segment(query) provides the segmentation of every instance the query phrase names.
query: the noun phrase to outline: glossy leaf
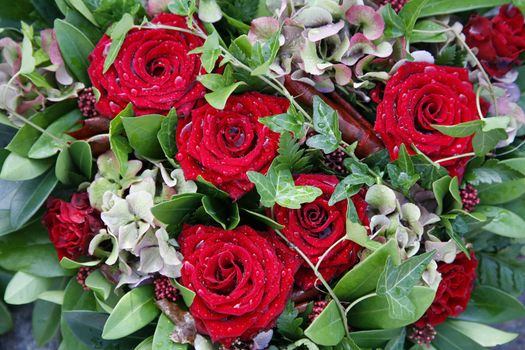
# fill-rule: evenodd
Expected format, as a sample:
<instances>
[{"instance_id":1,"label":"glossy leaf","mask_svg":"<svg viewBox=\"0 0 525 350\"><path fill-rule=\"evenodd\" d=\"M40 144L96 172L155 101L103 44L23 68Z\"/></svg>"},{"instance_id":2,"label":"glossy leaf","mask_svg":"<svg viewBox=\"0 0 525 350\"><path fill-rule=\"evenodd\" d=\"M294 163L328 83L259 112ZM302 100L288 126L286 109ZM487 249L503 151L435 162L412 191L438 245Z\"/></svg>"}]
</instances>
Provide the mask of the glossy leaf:
<instances>
[{"instance_id":1,"label":"glossy leaf","mask_svg":"<svg viewBox=\"0 0 525 350\"><path fill-rule=\"evenodd\" d=\"M444 323L437 326L436 329L437 334L434 340L432 341L432 345L438 350L463 350L467 349L472 350L482 350L486 349L468 337L452 327L448 323Z\"/></svg>"},{"instance_id":2,"label":"glossy leaf","mask_svg":"<svg viewBox=\"0 0 525 350\"><path fill-rule=\"evenodd\" d=\"M424 314L433 301L435 296L435 291L427 287L415 286L412 290L408 297L415 307L415 311L413 317L408 318L401 320L393 318L389 316L389 305L386 297L374 296L359 303L350 310L348 314L348 320L349 324L364 330L371 329L387 329L403 327L416 321Z\"/></svg>"},{"instance_id":3,"label":"glossy leaf","mask_svg":"<svg viewBox=\"0 0 525 350\"><path fill-rule=\"evenodd\" d=\"M61 312L61 308L58 304L40 300L36 300L32 315L32 327L33 335L38 346L43 346L53 339L58 331Z\"/></svg>"},{"instance_id":4,"label":"glossy leaf","mask_svg":"<svg viewBox=\"0 0 525 350\"><path fill-rule=\"evenodd\" d=\"M515 238L525 238L525 220L509 210L503 208L492 206L478 206L477 211L481 212L491 219L489 223L483 227L485 230L501 236Z\"/></svg>"},{"instance_id":5,"label":"glossy leaf","mask_svg":"<svg viewBox=\"0 0 525 350\"><path fill-rule=\"evenodd\" d=\"M464 12L482 8L494 7L508 3L508 0L464 0L460 1L454 0L433 0L428 2L422 10L421 17L426 17L430 16L455 13L456 12Z\"/></svg>"},{"instance_id":6,"label":"glossy leaf","mask_svg":"<svg viewBox=\"0 0 525 350\"><path fill-rule=\"evenodd\" d=\"M168 317L163 314L162 313L158 320L157 326L153 338L153 349L172 350L182 350L187 348L187 345L179 344L173 342L170 338L171 334L174 332L175 326Z\"/></svg>"},{"instance_id":7,"label":"glossy leaf","mask_svg":"<svg viewBox=\"0 0 525 350\"><path fill-rule=\"evenodd\" d=\"M465 335L484 347L492 347L505 344L512 341L518 337L519 333L512 333L503 331L483 324L463 321L453 321L451 320L446 323L461 333Z\"/></svg>"},{"instance_id":8,"label":"glossy leaf","mask_svg":"<svg viewBox=\"0 0 525 350\"><path fill-rule=\"evenodd\" d=\"M88 57L95 47L90 40L78 29L69 23L60 19L56 19L54 25L54 27L59 47L64 61L71 72L77 79L87 85L90 85L91 83L88 73L89 62Z\"/></svg>"},{"instance_id":9,"label":"glossy leaf","mask_svg":"<svg viewBox=\"0 0 525 350\"><path fill-rule=\"evenodd\" d=\"M157 135L157 138L163 151L165 156L169 159L174 158L177 152L176 137L176 129L178 118L177 114L175 109L171 109L166 118L163 119L161 125L160 129Z\"/></svg>"},{"instance_id":10,"label":"glossy leaf","mask_svg":"<svg viewBox=\"0 0 525 350\"><path fill-rule=\"evenodd\" d=\"M13 277L7 286L4 297L5 302L9 304L16 305L27 304L37 300L39 295L51 286L52 280L47 278L39 277L23 272L17 272Z\"/></svg>"},{"instance_id":11,"label":"glossy leaf","mask_svg":"<svg viewBox=\"0 0 525 350\"><path fill-rule=\"evenodd\" d=\"M327 346L335 346L342 340L345 334L344 326L339 309L334 301L331 301L328 305L314 321L310 325L304 332L307 337L317 344Z\"/></svg>"},{"instance_id":12,"label":"glossy leaf","mask_svg":"<svg viewBox=\"0 0 525 350\"><path fill-rule=\"evenodd\" d=\"M466 137L472 135L477 132L480 131L483 126L483 120L474 120L472 121L466 122L454 125L432 125L432 127L436 129L445 135L446 135L458 138Z\"/></svg>"},{"instance_id":13,"label":"glossy leaf","mask_svg":"<svg viewBox=\"0 0 525 350\"><path fill-rule=\"evenodd\" d=\"M86 286L91 290L99 297L103 300L107 300L112 292L113 286L102 274L98 269L89 274L85 281Z\"/></svg>"},{"instance_id":14,"label":"glossy leaf","mask_svg":"<svg viewBox=\"0 0 525 350\"><path fill-rule=\"evenodd\" d=\"M162 150L158 141L157 136L161 126L162 121L165 117L158 115L147 115L139 118L133 117L122 117L121 120L131 147L139 154L149 158L158 159L162 157Z\"/></svg>"},{"instance_id":15,"label":"glossy leaf","mask_svg":"<svg viewBox=\"0 0 525 350\"><path fill-rule=\"evenodd\" d=\"M509 294L490 286L477 286L472 293L467 309L456 318L462 320L490 324L496 324L525 317L525 306L517 299Z\"/></svg>"},{"instance_id":16,"label":"glossy leaf","mask_svg":"<svg viewBox=\"0 0 525 350\"><path fill-rule=\"evenodd\" d=\"M122 297L105 323L102 335L102 338L108 340L121 338L133 333L138 330L144 327L156 318L160 312L155 303L152 288L150 285L136 288L132 290Z\"/></svg>"},{"instance_id":17,"label":"glossy leaf","mask_svg":"<svg viewBox=\"0 0 525 350\"><path fill-rule=\"evenodd\" d=\"M352 301L375 290L379 277L388 257L393 259L394 264L400 264L400 257L398 251L396 240L391 240L384 245L354 267L343 276L334 287L334 291L341 300L348 301Z\"/></svg>"},{"instance_id":18,"label":"glossy leaf","mask_svg":"<svg viewBox=\"0 0 525 350\"><path fill-rule=\"evenodd\" d=\"M350 333L350 337L354 340L357 345L364 348L380 348L384 346L389 340L399 336L401 333L402 328L392 328L394 329L378 330L356 331Z\"/></svg>"},{"instance_id":19,"label":"glossy leaf","mask_svg":"<svg viewBox=\"0 0 525 350\"><path fill-rule=\"evenodd\" d=\"M24 181L33 179L41 175L49 169L53 163L53 159L32 159L20 156L16 153L10 153L3 162L0 174L0 179L11 181Z\"/></svg>"},{"instance_id":20,"label":"glossy leaf","mask_svg":"<svg viewBox=\"0 0 525 350\"><path fill-rule=\"evenodd\" d=\"M13 325L13 322L12 317L6 305L1 301L0 302L0 335L4 334L8 332L12 329Z\"/></svg>"},{"instance_id":21,"label":"glossy leaf","mask_svg":"<svg viewBox=\"0 0 525 350\"><path fill-rule=\"evenodd\" d=\"M183 218L192 213L199 207L202 205L202 199L203 195L198 193L186 193L175 196L170 200L159 204L153 207L151 210L154 216L163 223L168 224L180 224L183 220Z\"/></svg>"},{"instance_id":22,"label":"glossy leaf","mask_svg":"<svg viewBox=\"0 0 525 350\"><path fill-rule=\"evenodd\" d=\"M130 14L126 13L122 17L114 26L111 30L110 36L111 40L111 45L107 53L106 58L104 62L103 73L105 74L109 69L115 60L123 44L127 34L132 28L134 24L133 18Z\"/></svg>"},{"instance_id":23,"label":"glossy leaf","mask_svg":"<svg viewBox=\"0 0 525 350\"><path fill-rule=\"evenodd\" d=\"M314 128L319 134L309 138L307 141L307 145L314 148L321 149L326 155L336 150L341 140L342 135L339 129L339 118L337 112L328 105L319 97L315 95L313 102L313 116Z\"/></svg>"},{"instance_id":24,"label":"glossy leaf","mask_svg":"<svg viewBox=\"0 0 525 350\"><path fill-rule=\"evenodd\" d=\"M505 181L501 183L487 184L482 184L477 186L480 203L490 205L502 204L507 203L519 198L525 194L525 177L520 179Z\"/></svg>"}]
</instances>

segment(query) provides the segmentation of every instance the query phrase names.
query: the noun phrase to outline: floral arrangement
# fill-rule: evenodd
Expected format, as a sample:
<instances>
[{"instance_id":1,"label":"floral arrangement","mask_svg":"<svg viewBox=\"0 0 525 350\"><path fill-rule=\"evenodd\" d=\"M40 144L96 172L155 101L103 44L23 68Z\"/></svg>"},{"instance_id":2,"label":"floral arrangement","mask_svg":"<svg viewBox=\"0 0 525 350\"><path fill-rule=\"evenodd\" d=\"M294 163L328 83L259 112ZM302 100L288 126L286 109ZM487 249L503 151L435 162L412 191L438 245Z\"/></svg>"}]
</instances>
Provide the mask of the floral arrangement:
<instances>
[{"instance_id":1,"label":"floral arrangement","mask_svg":"<svg viewBox=\"0 0 525 350\"><path fill-rule=\"evenodd\" d=\"M525 290L525 128L524 97L525 6L522 0L343 0L89 0L24 1L3 5L0 14L0 294L0 334L9 331L13 324L7 305L34 303L33 335L40 346L59 336L61 350L118 349L273 349L386 349L482 349L508 343L519 335L497 329L496 324L525 317L525 306L517 299Z\"/></svg>"}]
</instances>

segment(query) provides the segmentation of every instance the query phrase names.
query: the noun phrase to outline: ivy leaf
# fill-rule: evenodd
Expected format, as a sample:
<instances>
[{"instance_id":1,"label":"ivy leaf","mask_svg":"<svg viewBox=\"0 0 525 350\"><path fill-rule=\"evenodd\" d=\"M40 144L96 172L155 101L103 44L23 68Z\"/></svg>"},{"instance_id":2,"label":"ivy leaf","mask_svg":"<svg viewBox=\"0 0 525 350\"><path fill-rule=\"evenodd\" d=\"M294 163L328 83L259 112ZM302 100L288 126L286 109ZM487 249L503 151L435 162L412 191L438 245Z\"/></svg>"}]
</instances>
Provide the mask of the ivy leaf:
<instances>
[{"instance_id":1,"label":"ivy leaf","mask_svg":"<svg viewBox=\"0 0 525 350\"><path fill-rule=\"evenodd\" d=\"M245 82L240 81L225 87L218 89L211 93L206 94L205 97L206 101L213 107L219 110L225 109L224 108L228 99L231 95L238 87L242 85L246 85Z\"/></svg>"},{"instance_id":2,"label":"ivy leaf","mask_svg":"<svg viewBox=\"0 0 525 350\"><path fill-rule=\"evenodd\" d=\"M474 151L477 156L483 156L495 148L499 141L506 139L508 136L504 129L493 129L486 132L482 131L476 133L472 141Z\"/></svg>"},{"instance_id":3,"label":"ivy leaf","mask_svg":"<svg viewBox=\"0 0 525 350\"><path fill-rule=\"evenodd\" d=\"M407 195L412 187L413 187L421 177L417 174L413 174L411 175L406 172L402 171L397 165L393 164L387 164L387 170L390 180L391 184L396 188L402 190L403 194Z\"/></svg>"},{"instance_id":4,"label":"ivy leaf","mask_svg":"<svg viewBox=\"0 0 525 350\"><path fill-rule=\"evenodd\" d=\"M411 157L417 174L419 174L422 186L427 189L431 189L434 182L444 176L448 175L448 171L443 167L429 159L428 157L415 148L417 154Z\"/></svg>"},{"instance_id":5,"label":"ivy leaf","mask_svg":"<svg viewBox=\"0 0 525 350\"><path fill-rule=\"evenodd\" d=\"M398 154L398 158L395 162L395 163L399 168L401 171L406 173L409 175L413 175L415 172L415 170L413 162L406 148L405 144L401 144Z\"/></svg>"},{"instance_id":6,"label":"ivy leaf","mask_svg":"<svg viewBox=\"0 0 525 350\"><path fill-rule=\"evenodd\" d=\"M194 49L187 54L201 54L201 60L202 64L206 71L206 72L211 73L215 67L217 61L221 53L219 41L219 36L217 32L213 31L207 38L202 46Z\"/></svg>"},{"instance_id":7,"label":"ivy leaf","mask_svg":"<svg viewBox=\"0 0 525 350\"><path fill-rule=\"evenodd\" d=\"M474 166L469 168L465 175L465 180L475 186L482 184L496 184L521 178L520 173L514 170L505 163L506 161L501 162L495 159L490 159L481 166Z\"/></svg>"},{"instance_id":8,"label":"ivy leaf","mask_svg":"<svg viewBox=\"0 0 525 350\"><path fill-rule=\"evenodd\" d=\"M168 7L169 11L175 14L183 16L191 17L196 10L197 9L195 0L174 0L169 3Z\"/></svg>"},{"instance_id":9,"label":"ivy leaf","mask_svg":"<svg viewBox=\"0 0 525 350\"><path fill-rule=\"evenodd\" d=\"M294 340L301 339L303 335L303 331L300 327L303 323L303 318L297 316L299 314L292 301L288 301L285 309L279 317L277 321L277 329L279 333L290 340Z\"/></svg>"},{"instance_id":10,"label":"ivy leaf","mask_svg":"<svg viewBox=\"0 0 525 350\"><path fill-rule=\"evenodd\" d=\"M255 184L257 192L260 196L260 200L262 205L266 207L271 207L275 204L276 186L274 179L272 179L272 175L275 176L275 173L271 167L266 176L260 173L253 171L248 171L247 175L250 181Z\"/></svg>"},{"instance_id":11,"label":"ivy leaf","mask_svg":"<svg viewBox=\"0 0 525 350\"><path fill-rule=\"evenodd\" d=\"M264 43L256 42L253 48L252 52L254 57L252 57L252 66L255 66L251 74L253 76L259 76L267 73L271 64L275 61L278 52L280 47L280 43L279 41L280 35L280 31L274 33L268 41Z\"/></svg>"},{"instance_id":12,"label":"ivy leaf","mask_svg":"<svg viewBox=\"0 0 525 350\"><path fill-rule=\"evenodd\" d=\"M300 113L298 113L294 106L291 104L287 112L287 113L266 117L259 119L261 123L269 127L272 131L280 133L287 132L292 132L296 138L301 138L305 136L304 121L304 116Z\"/></svg>"},{"instance_id":13,"label":"ivy leaf","mask_svg":"<svg viewBox=\"0 0 525 350\"><path fill-rule=\"evenodd\" d=\"M441 220L442 223L445 228L446 232L450 238L454 241L459 249L468 257L470 257L470 254L465 244L461 238L454 230L452 226L452 225L448 219L442 217Z\"/></svg>"},{"instance_id":14,"label":"ivy leaf","mask_svg":"<svg viewBox=\"0 0 525 350\"><path fill-rule=\"evenodd\" d=\"M103 73L107 72L115 60L122 46L128 32L133 28L134 24L133 18L130 14L126 13L114 26L109 32L111 40L111 45L106 57L104 64Z\"/></svg>"},{"instance_id":15,"label":"ivy leaf","mask_svg":"<svg viewBox=\"0 0 525 350\"><path fill-rule=\"evenodd\" d=\"M337 112L329 106L319 97L315 96L313 100L313 116L314 128L319 134L312 137L307 140L307 145L314 148L321 149L326 154L331 153L337 149L342 137L341 132L339 129L338 116Z\"/></svg>"},{"instance_id":16,"label":"ivy leaf","mask_svg":"<svg viewBox=\"0 0 525 350\"><path fill-rule=\"evenodd\" d=\"M389 307L389 316L396 319L405 319L411 317L415 314L415 307L408 297L412 289L420 280L423 273L430 262L435 252L433 251L418 255L407 260L399 266L394 266L393 260L389 256L385 267L379 278L377 285L377 295L386 297Z\"/></svg>"}]
</instances>

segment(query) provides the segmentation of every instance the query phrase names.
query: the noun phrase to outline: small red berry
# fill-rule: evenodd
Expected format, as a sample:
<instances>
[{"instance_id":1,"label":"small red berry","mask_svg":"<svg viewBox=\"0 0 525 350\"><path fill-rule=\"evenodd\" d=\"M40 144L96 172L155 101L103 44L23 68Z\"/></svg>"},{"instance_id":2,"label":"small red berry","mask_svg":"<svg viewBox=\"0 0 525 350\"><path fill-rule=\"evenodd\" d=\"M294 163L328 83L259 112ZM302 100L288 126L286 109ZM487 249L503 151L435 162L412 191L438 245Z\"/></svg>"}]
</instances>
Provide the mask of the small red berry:
<instances>
[{"instance_id":1,"label":"small red berry","mask_svg":"<svg viewBox=\"0 0 525 350\"><path fill-rule=\"evenodd\" d=\"M100 116L95 106L96 104L96 98L94 92L92 88L85 88L79 92L78 99L78 107L84 117L89 118L98 117Z\"/></svg>"},{"instance_id":2,"label":"small red berry","mask_svg":"<svg viewBox=\"0 0 525 350\"><path fill-rule=\"evenodd\" d=\"M320 301L316 301L314 304L314 306L312 311L308 316L310 322L313 322L321 313L327 306L328 304L328 302L324 300Z\"/></svg>"},{"instance_id":3,"label":"small red berry","mask_svg":"<svg viewBox=\"0 0 525 350\"><path fill-rule=\"evenodd\" d=\"M164 276L160 276L154 279L154 285L155 299L158 300L166 299L174 303L177 299L178 291L175 287L171 282L170 279Z\"/></svg>"},{"instance_id":4,"label":"small red berry","mask_svg":"<svg viewBox=\"0 0 525 350\"><path fill-rule=\"evenodd\" d=\"M416 343L420 345L426 344L427 345L431 343L434 339L436 335L436 332L434 328L431 324L426 324L426 325L420 328L420 327L415 326L411 329L411 333L408 335L409 339Z\"/></svg>"},{"instance_id":5,"label":"small red berry","mask_svg":"<svg viewBox=\"0 0 525 350\"><path fill-rule=\"evenodd\" d=\"M469 184L468 183L464 189L460 190L460 194L462 201L463 205L463 209L467 212L472 212L475 208L480 202L480 199L479 199L477 190L471 185Z\"/></svg>"}]
</instances>

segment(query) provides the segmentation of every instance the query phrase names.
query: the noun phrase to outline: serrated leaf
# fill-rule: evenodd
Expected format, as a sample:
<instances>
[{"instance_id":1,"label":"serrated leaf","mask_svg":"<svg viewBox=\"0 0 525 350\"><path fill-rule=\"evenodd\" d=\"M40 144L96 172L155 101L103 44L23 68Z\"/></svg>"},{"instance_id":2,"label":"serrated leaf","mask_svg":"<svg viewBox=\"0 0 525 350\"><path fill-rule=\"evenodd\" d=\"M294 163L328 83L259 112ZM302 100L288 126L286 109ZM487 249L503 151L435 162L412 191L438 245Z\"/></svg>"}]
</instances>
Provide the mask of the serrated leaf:
<instances>
[{"instance_id":1,"label":"serrated leaf","mask_svg":"<svg viewBox=\"0 0 525 350\"><path fill-rule=\"evenodd\" d=\"M189 52L188 54L201 54L201 62L207 73L211 73L214 69L217 61L221 53L219 41L219 36L217 31L213 31L206 39L203 45Z\"/></svg>"},{"instance_id":2,"label":"serrated leaf","mask_svg":"<svg viewBox=\"0 0 525 350\"><path fill-rule=\"evenodd\" d=\"M482 131L476 133L472 141L474 151L477 156L483 156L485 155L495 148L499 141L506 139L508 136L504 129L493 129L486 132Z\"/></svg>"},{"instance_id":3,"label":"serrated leaf","mask_svg":"<svg viewBox=\"0 0 525 350\"><path fill-rule=\"evenodd\" d=\"M309 138L307 141L307 145L311 147L320 149L327 154L331 153L337 149L342 137L339 127L339 119L337 112L328 105L319 97L315 96L313 100L313 115L314 129L320 134Z\"/></svg>"},{"instance_id":4,"label":"serrated leaf","mask_svg":"<svg viewBox=\"0 0 525 350\"><path fill-rule=\"evenodd\" d=\"M298 312L295 307L293 301L288 301L285 309L279 317L277 321L277 329L279 333L289 339L294 340L300 339L303 335L303 331L300 327L303 322L303 318L298 317Z\"/></svg>"}]
</instances>

